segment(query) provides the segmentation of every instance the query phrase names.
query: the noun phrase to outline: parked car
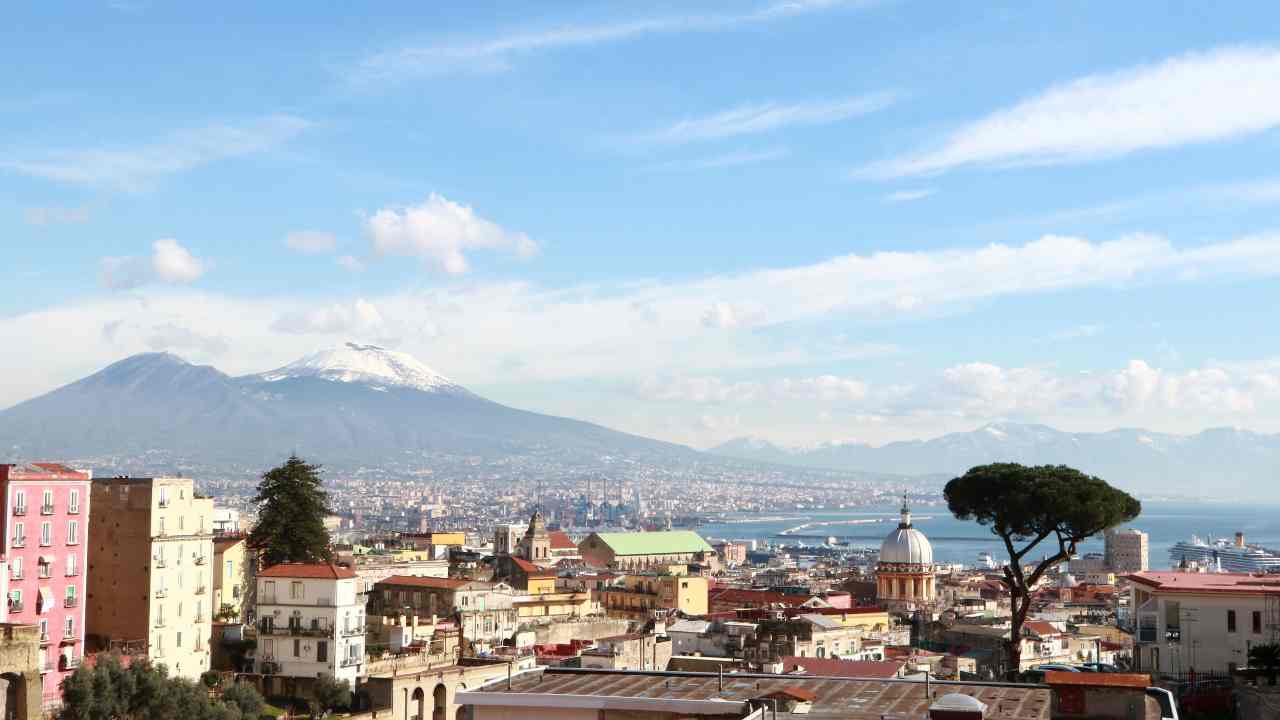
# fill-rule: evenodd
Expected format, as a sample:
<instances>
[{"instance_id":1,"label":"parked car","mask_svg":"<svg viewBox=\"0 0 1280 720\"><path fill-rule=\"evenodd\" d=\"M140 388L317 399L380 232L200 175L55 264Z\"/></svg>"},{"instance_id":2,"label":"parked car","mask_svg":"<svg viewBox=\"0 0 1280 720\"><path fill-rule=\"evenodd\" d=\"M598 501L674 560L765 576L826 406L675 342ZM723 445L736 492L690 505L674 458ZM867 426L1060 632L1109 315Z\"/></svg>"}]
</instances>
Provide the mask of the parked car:
<instances>
[{"instance_id":1,"label":"parked car","mask_svg":"<svg viewBox=\"0 0 1280 720\"><path fill-rule=\"evenodd\" d=\"M1119 672L1119 668L1112 664L1096 662L1088 662L1080 665L1080 669L1087 672L1091 672L1114 673Z\"/></svg>"},{"instance_id":2,"label":"parked car","mask_svg":"<svg viewBox=\"0 0 1280 720\"><path fill-rule=\"evenodd\" d=\"M1166 689L1153 687L1146 688L1147 695L1156 699L1160 706L1162 720L1180 720L1177 702L1172 692Z\"/></svg>"}]
</instances>

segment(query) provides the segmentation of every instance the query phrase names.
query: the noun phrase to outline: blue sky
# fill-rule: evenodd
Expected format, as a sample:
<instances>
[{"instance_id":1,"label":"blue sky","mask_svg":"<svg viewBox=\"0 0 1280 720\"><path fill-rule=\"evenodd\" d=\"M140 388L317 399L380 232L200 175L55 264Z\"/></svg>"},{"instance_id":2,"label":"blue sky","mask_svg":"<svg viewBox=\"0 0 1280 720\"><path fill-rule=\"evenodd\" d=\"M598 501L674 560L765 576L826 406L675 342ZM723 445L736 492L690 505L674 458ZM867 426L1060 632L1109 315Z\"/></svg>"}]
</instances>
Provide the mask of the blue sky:
<instances>
[{"instance_id":1,"label":"blue sky","mask_svg":"<svg viewBox=\"0 0 1280 720\"><path fill-rule=\"evenodd\" d=\"M1273 217L1280 204L1280 47L1269 33L1280 13L1272 3L1234 4L1230 10L1137 3L1114 7L1046 2L992 5L814 0L705 3L390 3L347 9L298 3L222 4L215 15L174 4L124 1L9 7L0 43L0 239L10 292L0 295L0 342L21 350L0 358L0 406L29 398L134 352L165 349L234 374L261 371L350 338L398 347L492 399L701 446L749 433L792 444L920 438L1007 418L1088 431L1136 425L1180 433L1223 424L1280 432L1280 339L1268 331L1280 302L1280 237Z\"/></svg>"}]
</instances>

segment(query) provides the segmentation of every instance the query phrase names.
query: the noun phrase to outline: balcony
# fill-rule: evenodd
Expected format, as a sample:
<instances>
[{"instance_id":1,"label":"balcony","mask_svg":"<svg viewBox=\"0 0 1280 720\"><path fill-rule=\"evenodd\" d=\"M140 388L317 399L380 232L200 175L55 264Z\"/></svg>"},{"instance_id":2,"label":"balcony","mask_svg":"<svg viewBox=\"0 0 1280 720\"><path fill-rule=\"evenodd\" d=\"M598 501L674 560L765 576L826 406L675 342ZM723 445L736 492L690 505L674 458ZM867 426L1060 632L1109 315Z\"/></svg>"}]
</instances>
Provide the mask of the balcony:
<instances>
[{"instance_id":1,"label":"balcony","mask_svg":"<svg viewBox=\"0 0 1280 720\"><path fill-rule=\"evenodd\" d=\"M8 604L8 611L11 613L18 613L22 612L24 608L24 604L20 601L18 602L10 601Z\"/></svg>"},{"instance_id":2,"label":"balcony","mask_svg":"<svg viewBox=\"0 0 1280 720\"><path fill-rule=\"evenodd\" d=\"M167 590L163 588L155 590L155 597L159 598L163 598L167 597Z\"/></svg>"},{"instance_id":3,"label":"balcony","mask_svg":"<svg viewBox=\"0 0 1280 720\"><path fill-rule=\"evenodd\" d=\"M163 558L155 558L155 568L166 568L166 563Z\"/></svg>"},{"instance_id":4,"label":"balcony","mask_svg":"<svg viewBox=\"0 0 1280 720\"><path fill-rule=\"evenodd\" d=\"M206 586L200 586L195 589L195 595L202 595L206 594L207 590Z\"/></svg>"},{"instance_id":5,"label":"balcony","mask_svg":"<svg viewBox=\"0 0 1280 720\"><path fill-rule=\"evenodd\" d=\"M280 668L279 663L272 661L263 661L261 664L261 670L263 674L274 674L279 672Z\"/></svg>"},{"instance_id":6,"label":"balcony","mask_svg":"<svg viewBox=\"0 0 1280 720\"><path fill-rule=\"evenodd\" d=\"M1168 643L1180 643L1180 626L1167 626L1165 632L1165 641Z\"/></svg>"},{"instance_id":7,"label":"balcony","mask_svg":"<svg viewBox=\"0 0 1280 720\"><path fill-rule=\"evenodd\" d=\"M41 674L47 673L53 671L54 667L53 663L46 657L42 655L39 665L39 670Z\"/></svg>"},{"instance_id":8,"label":"balcony","mask_svg":"<svg viewBox=\"0 0 1280 720\"><path fill-rule=\"evenodd\" d=\"M68 597L64 599L64 608L74 608L78 606L78 598L74 597Z\"/></svg>"},{"instance_id":9,"label":"balcony","mask_svg":"<svg viewBox=\"0 0 1280 720\"><path fill-rule=\"evenodd\" d=\"M196 556L193 562L197 565L204 565L206 562L206 558L203 556Z\"/></svg>"},{"instance_id":10,"label":"balcony","mask_svg":"<svg viewBox=\"0 0 1280 720\"><path fill-rule=\"evenodd\" d=\"M166 498L161 498L158 502L158 507L162 509L169 507L169 500Z\"/></svg>"},{"instance_id":11,"label":"balcony","mask_svg":"<svg viewBox=\"0 0 1280 720\"><path fill-rule=\"evenodd\" d=\"M25 547L25 536L17 537L12 540L11 546L15 548L20 548Z\"/></svg>"},{"instance_id":12,"label":"balcony","mask_svg":"<svg viewBox=\"0 0 1280 720\"><path fill-rule=\"evenodd\" d=\"M41 579L47 579L51 577L51 570L50 566L41 564L38 568L38 577Z\"/></svg>"},{"instance_id":13,"label":"balcony","mask_svg":"<svg viewBox=\"0 0 1280 720\"><path fill-rule=\"evenodd\" d=\"M24 578L24 570L18 569L11 571L11 579L20 580Z\"/></svg>"},{"instance_id":14,"label":"balcony","mask_svg":"<svg viewBox=\"0 0 1280 720\"><path fill-rule=\"evenodd\" d=\"M80 514L80 509L77 503L76 505L68 505L67 510L68 514Z\"/></svg>"},{"instance_id":15,"label":"balcony","mask_svg":"<svg viewBox=\"0 0 1280 720\"><path fill-rule=\"evenodd\" d=\"M67 670L73 670L81 665L82 661L82 657L73 657L63 656L60 661L62 669Z\"/></svg>"},{"instance_id":16,"label":"balcony","mask_svg":"<svg viewBox=\"0 0 1280 720\"><path fill-rule=\"evenodd\" d=\"M78 567L72 567L66 570L65 576L70 577L79 576L80 572Z\"/></svg>"},{"instance_id":17,"label":"balcony","mask_svg":"<svg viewBox=\"0 0 1280 720\"><path fill-rule=\"evenodd\" d=\"M51 504L46 504L41 506L41 515L52 515L54 512L54 506Z\"/></svg>"},{"instance_id":18,"label":"balcony","mask_svg":"<svg viewBox=\"0 0 1280 720\"><path fill-rule=\"evenodd\" d=\"M45 632L40 634L40 642L42 645L46 645L50 643L50 638L47 632Z\"/></svg>"},{"instance_id":19,"label":"balcony","mask_svg":"<svg viewBox=\"0 0 1280 720\"><path fill-rule=\"evenodd\" d=\"M346 667L357 666L363 663L363 658L356 656L358 657L350 657L343 659L340 663L340 667Z\"/></svg>"},{"instance_id":20,"label":"balcony","mask_svg":"<svg viewBox=\"0 0 1280 720\"><path fill-rule=\"evenodd\" d=\"M345 637L364 636L365 632L364 628L356 627L346 628L342 630L342 636Z\"/></svg>"},{"instance_id":21,"label":"balcony","mask_svg":"<svg viewBox=\"0 0 1280 720\"><path fill-rule=\"evenodd\" d=\"M24 505L18 505L13 508L13 514L16 516L25 516L27 513L27 507Z\"/></svg>"}]
</instances>

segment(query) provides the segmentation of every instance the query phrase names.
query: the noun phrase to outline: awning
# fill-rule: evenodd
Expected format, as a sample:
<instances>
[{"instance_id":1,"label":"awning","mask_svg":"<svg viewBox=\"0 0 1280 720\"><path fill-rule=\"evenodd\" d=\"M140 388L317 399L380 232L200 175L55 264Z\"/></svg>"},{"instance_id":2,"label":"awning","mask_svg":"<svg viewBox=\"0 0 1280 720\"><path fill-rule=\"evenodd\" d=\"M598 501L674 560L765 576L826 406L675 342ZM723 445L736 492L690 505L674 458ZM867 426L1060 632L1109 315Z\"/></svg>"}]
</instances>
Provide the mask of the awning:
<instances>
[{"instance_id":1,"label":"awning","mask_svg":"<svg viewBox=\"0 0 1280 720\"><path fill-rule=\"evenodd\" d=\"M39 589L40 603L38 610L39 613L47 612L53 605L53 594L49 588L43 587Z\"/></svg>"}]
</instances>

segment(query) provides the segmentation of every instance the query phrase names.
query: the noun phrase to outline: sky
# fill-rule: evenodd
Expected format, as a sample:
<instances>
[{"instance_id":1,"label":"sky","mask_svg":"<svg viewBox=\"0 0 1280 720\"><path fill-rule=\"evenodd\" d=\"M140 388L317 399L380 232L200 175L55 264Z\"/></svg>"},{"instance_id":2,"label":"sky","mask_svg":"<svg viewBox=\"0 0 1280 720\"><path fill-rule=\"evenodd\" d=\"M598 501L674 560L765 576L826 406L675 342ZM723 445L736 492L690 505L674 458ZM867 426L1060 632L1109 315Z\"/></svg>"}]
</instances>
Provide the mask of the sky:
<instances>
[{"instance_id":1,"label":"sky","mask_svg":"<svg viewBox=\"0 0 1280 720\"><path fill-rule=\"evenodd\" d=\"M219 3L215 6L115 0L11 5L0 32L0 253L7 291L0 294L0 408L36 396L135 353L165 350L234 375L265 371L349 339L397 348L490 399L704 448L745 434L795 446L924 438L1007 419L1087 432L1130 426L1183 434L1224 425L1280 433L1280 222L1280 46L1276 3L929 3L906 0L769 0L730 2Z\"/></svg>"}]
</instances>

